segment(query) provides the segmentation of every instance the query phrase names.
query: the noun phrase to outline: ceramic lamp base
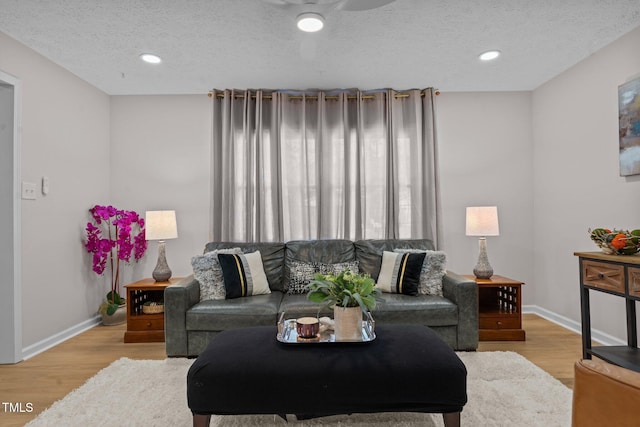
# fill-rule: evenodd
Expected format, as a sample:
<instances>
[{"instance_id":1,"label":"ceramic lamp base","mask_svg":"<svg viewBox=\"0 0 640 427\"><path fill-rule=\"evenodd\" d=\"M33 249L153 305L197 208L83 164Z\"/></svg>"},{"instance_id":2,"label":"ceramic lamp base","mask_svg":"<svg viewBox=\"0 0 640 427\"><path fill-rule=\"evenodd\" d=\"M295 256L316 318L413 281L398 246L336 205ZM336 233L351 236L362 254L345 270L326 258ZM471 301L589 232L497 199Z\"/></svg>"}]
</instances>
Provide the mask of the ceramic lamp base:
<instances>
[{"instance_id":1,"label":"ceramic lamp base","mask_svg":"<svg viewBox=\"0 0 640 427\"><path fill-rule=\"evenodd\" d=\"M490 264L488 258L486 248L486 238L482 237L479 240L479 256L477 264L473 270L475 276L480 279L489 279L493 274L493 269Z\"/></svg>"},{"instance_id":2,"label":"ceramic lamp base","mask_svg":"<svg viewBox=\"0 0 640 427\"><path fill-rule=\"evenodd\" d=\"M172 276L172 272L169 267L166 260L165 251L165 241L159 241L158 251L158 257L157 264L155 268L152 273L153 279L157 282L165 282L169 280Z\"/></svg>"}]
</instances>

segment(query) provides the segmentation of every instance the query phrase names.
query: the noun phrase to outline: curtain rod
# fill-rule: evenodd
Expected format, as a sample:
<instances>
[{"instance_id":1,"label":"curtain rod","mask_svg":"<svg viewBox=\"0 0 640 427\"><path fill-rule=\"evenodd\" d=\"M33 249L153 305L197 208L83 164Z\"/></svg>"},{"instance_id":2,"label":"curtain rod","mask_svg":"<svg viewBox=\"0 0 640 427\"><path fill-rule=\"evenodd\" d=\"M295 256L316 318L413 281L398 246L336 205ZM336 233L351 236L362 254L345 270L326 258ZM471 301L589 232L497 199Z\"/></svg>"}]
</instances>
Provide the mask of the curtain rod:
<instances>
[{"instance_id":1,"label":"curtain rod","mask_svg":"<svg viewBox=\"0 0 640 427\"><path fill-rule=\"evenodd\" d=\"M311 95L307 96L293 95L288 98L294 100L308 99L313 100L317 100L319 97ZM405 98L411 96L408 94L397 94L394 96L396 99L401 98ZM337 100L340 98L337 96L326 96L325 99L328 100ZM365 99L373 99L376 97L372 95L364 95L360 98ZM245 98L244 94L235 94L233 98ZM272 99L272 95L264 95L262 99ZM216 98L224 98L224 93L218 93ZM436 96L440 95L440 91L435 89L434 93ZM357 99L357 96L347 96L347 99ZM207 96L211 98L213 95L213 93L208 91ZM421 90L421 96L424 96L424 92ZM252 95L251 98L255 99L256 95Z\"/></svg>"}]
</instances>

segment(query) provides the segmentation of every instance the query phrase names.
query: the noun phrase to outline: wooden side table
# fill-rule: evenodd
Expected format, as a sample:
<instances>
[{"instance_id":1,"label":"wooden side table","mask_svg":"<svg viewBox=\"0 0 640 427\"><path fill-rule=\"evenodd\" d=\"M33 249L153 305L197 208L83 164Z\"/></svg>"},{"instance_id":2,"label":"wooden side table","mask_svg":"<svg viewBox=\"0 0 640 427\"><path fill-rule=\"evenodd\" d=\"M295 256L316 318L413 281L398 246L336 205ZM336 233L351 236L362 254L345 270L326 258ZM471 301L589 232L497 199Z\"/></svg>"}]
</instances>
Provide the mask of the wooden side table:
<instances>
[{"instance_id":1,"label":"wooden side table","mask_svg":"<svg viewBox=\"0 0 640 427\"><path fill-rule=\"evenodd\" d=\"M164 289L168 286L181 280L181 278L172 278L166 282L156 282L151 278L148 278L126 285L127 315L127 329L124 335L124 343L145 342L164 342L165 338L164 327L164 312L155 314L147 314L143 313L143 306L146 301L159 302L164 302Z\"/></svg>"},{"instance_id":2,"label":"wooden side table","mask_svg":"<svg viewBox=\"0 0 640 427\"><path fill-rule=\"evenodd\" d=\"M525 283L502 276L494 275L489 279L479 279L472 275L463 276L476 282L478 286L479 316L479 340L484 341L526 341L526 331L522 329L521 304L521 287Z\"/></svg>"}]
</instances>

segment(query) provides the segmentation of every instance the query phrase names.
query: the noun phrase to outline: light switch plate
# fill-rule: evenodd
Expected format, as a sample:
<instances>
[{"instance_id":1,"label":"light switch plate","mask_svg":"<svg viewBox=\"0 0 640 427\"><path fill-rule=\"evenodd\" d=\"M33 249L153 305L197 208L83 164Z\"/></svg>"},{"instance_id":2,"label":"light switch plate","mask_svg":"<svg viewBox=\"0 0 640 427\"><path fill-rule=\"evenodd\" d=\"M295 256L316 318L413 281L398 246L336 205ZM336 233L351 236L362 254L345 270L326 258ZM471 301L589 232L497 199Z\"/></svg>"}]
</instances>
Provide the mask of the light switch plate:
<instances>
[{"instance_id":1,"label":"light switch plate","mask_svg":"<svg viewBox=\"0 0 640 427\"><path fill-rule=\"evenodd\" d=\"M26 182L22 182L22 199L25 200L34 200L36 199L36 195L37 187L36 183Z\"/></svg>"},{"instance_id":2,"label":"light switch plate","mask_svg":"<svg viewBox=\"0 0 640 427\"><path fill-rule=\"evenodd\" d=\"M50 187L50 180L48 176L43 176L41 182L42 180L42 186L41 190L43 195L47 195L49 193Z\"/></svg>"}]
</instances>

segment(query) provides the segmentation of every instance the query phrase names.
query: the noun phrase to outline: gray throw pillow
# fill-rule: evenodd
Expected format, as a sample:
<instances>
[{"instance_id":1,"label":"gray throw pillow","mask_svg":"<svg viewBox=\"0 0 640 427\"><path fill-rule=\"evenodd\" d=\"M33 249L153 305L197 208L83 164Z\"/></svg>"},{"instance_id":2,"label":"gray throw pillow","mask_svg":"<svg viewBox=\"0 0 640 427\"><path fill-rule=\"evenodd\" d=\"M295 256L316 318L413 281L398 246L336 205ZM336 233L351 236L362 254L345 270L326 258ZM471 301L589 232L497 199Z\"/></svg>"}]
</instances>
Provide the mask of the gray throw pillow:
<instances>
[{"instance_id":1,"label":"gray throw pillow","mask_svg":"<svg viewBox=\"0 0 640 427\"><path fill-rule=\"evenodd\" d=\"M393 252L404 253L426 253L420 276L419 294L426 295L436 295L441 296L443 295L442 286L442 280L446 272L446 252L429 250L411 249L396 248Z\"/></svg>"},{"instance_id":2,"label":"gray throw pillow","mask_svg":"<svg viewBox=\"0 0 640 427\"><path fill-rule=\"evenodd\" d=\"M223 300L226 296L223 273L218 258L218 253L227 254L235 254L242 253L241 248L231 248L229 249L220 249L208 252L202 255L192 257L191 262L194 274L194 278L199 281L200 289L200 301L207 300Z\"/></svg>"}]
</instances>

